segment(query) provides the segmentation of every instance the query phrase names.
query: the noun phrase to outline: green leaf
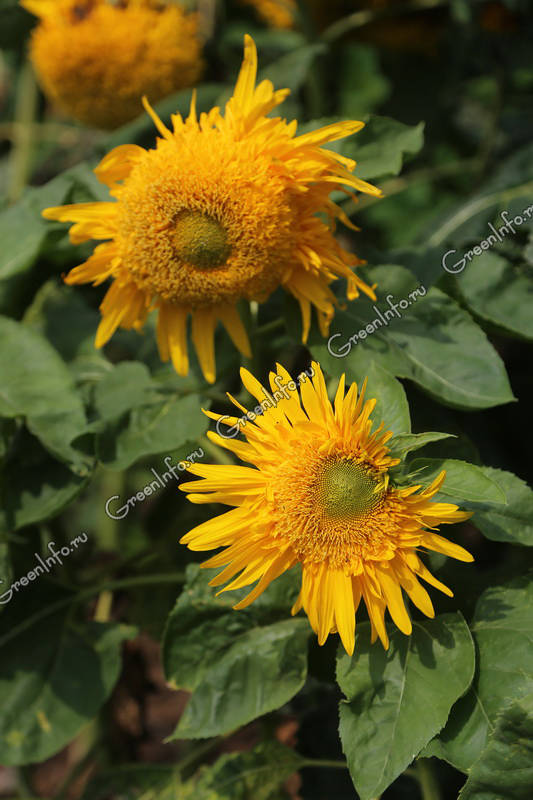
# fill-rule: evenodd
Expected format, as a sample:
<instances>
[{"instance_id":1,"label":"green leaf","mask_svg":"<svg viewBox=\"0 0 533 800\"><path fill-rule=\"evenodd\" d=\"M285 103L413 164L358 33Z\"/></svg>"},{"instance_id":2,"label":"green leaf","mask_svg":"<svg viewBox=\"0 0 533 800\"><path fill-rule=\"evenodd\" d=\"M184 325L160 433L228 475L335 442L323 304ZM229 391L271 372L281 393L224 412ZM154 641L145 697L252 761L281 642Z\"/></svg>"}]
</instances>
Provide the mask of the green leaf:
<instances>
[{"instance_id":1,"label":"green leaf","mask_svg":"<svg viewBox=\"0 0 533 800\"><path fill-rule=\"evenodd\" d=\"M427 245L431 247L443 246L447 241L454 249L468 244L475 245L493 232L487 225L494 222L498 230L505 222L496 212L507 211L512 221L513 216L528 207L533 189L533 147L530 143L500 162L498 169L491 179L485 183L480 191L448 212L444 218L438 221L430 235L425 237Z\"/></svg>"},{"instance_id":2,"label":"green leaf","mask_svg":"<svg viewBox=\"0 0 533 800\"><path fill-rule=\"evenodd\" d=\"M99 311L88 306L79 287L72 287L57 284L56 280L51 280L42 286L24 316L24 322L42 334L53 346L69 366L74 377L78 381L97 380L113 368L101 350L97 350L94 345L95 335L100 319Z\"/></svg>"},{"instance_id":3,"label":"green leaf","mask_svg":"<svg viewBox=\"0 0 533 800\"><path fill-rule=\"evenodd\" d=\"M74 500L88 484L88 478L74 474L66 465L56 460L30 435L22 436L18 447L10 455L5 464L0 485L0 532L14 531L24 526L49 519L55 516Z\"/></svg>"},{"instance_id":4,"label":"green leaf","mask_svg":"<svg viewBox=\"0 0 533 800\"><path fill-rule=\"evenodd\" d=\"M197 779L189 782L191 794L183 797L197 798L203 800L211 797L215 800L279 800L288 796L284 793L280 793L280 786L306 762L297 753L275 741L269 741L259 745L249 752L228 754L221 757L214 765L201 770Z\"/></svg>"},{"instance_id":5,"label":"green leaf","mask_svg":"<svg viewBox=\"0 0 533 800\"><path fill-rule=\"evenodd\" d=\"M169 453L180 448L191 449L198 448L198 443L208 426L207 418L202 414L198 396L172 396L154 403L133 408L128 414L123 415L111 422L97 438L97 456L108 469L123 470L143 457L164 452ZM104 407L109 412L110 405Z\"/></svg>"},{"instance_id":6,"label":"green leaf","mask_svg":"<svg viewBox=\"0 0 533 800\"><path fill-rule=\"evenodd\" d=\"M400 382L376 362L371 362L367 375L368 379L366 394L366 399L375 398L377 402L372 415L376 427L383 421L384 429L401 433L410 431L411 423L408 404L404 389ZM361 376L361 382L365 376Z\"/></svg>"},{"instance_id":7,"label":"green leaf","mask_svg":"<svg viewBox=\"0 0 533 800\"><path fill-rule=\"evenodd\" d=\"M442 615L435 619L414 622L412 635L407 637L397 630L392 631L390 648L387 652L378 644L370 644L370 623L363 623L357 626L355 652L353 658L342 652L337 661L337 680L347 699L340 703L340 734L353 782L361 800L370 800L380 795L406 768L426 744L445 724L452 704L468 690L474 673L475 659L474 646L466 623L459 613Z\"/></svg>"},{"instance_id":8,"label":"green leaf","mask_svg":"<svg viewBox=\"0 0 533 800\"><path fill-rule=\"evenodd\" d=\"M530 311L533 300L533 269L525 264L515 265L495 252L486 252L472 258L457 280L460 292L468 306L477 316L516 336L533 339L533 316Z\"/></svg>"},{"instance_id":9,"label":"green leaf","mask_svg":"<svg viewBox=\"0 0 533 800\"><path fill-rule=\"evenodd\" d=\"M342 48L338 78L339 88L339 116L348 119L358 119L372 111L389 96L391 88L390 82L381 71L376 50L368 45L357 43L348 43Z\"/></svg>"},{"instance_id":10,"label":"green leaf","mask_svg":"<svg viewBox=\"0 0 533 800\"><path fill-rule=\"evenodd\" d=\"M439 494L452 498L458 502L469 501L474 503L485 502L496 504L503 504L507 502L506 494L496 480L488 476L485 469L469 463L455 459L428 459L418 458L409 463L410 477L405 480L415 479L425 484L429 484L436 479L442 470L446 470L446 477L443 485L439 491Z\"/></svg>"},{"instance_id":11,"label":"green leaf","mask_svg":"<svg viewBox=\"0 0 533 800\"><path fill-rule=\"evenodd\" d=\"M201 682L191 696L175 732L171 738L204 738L229 733L263 715L279 708L290 700L304 685L307 673L307 643L310 633L309 623L304 619L289 619L285 621L252 629L242 634L227 648L209 661Z\"/></svg>"},{"instance_id":12,"label":"green leaf","mask_svg":"<svg viewBox=\"0 0 533 800\"><path fill-rule=\"evenodd\" d=\"M517 701L511 701L510 705L504 709L497 719L495 727L481 756L473 765L466 783L460 793L459 800L530 800L533 784L533 693Z\"/></svg>"},{"instance_id":13,"label":"green leaf","mask_svg":"<svg viewBox=\"0 0 533 800\"><path fill-rule=\"evenodd\" d=\"M447 725L438 737L424 750L424 755L435 755L449 762L458 769L467 772L481 755L494 728L499 714L511 698L517 701L533 692L533 619L531 613L533 601L533 583L530 578L524 577L506 585L487 589L479 599L471 628L478 654L476 675L471 690L453 707Z\"/></svg>"},{"instance_id":14,"label":"green leaf","mask_svg":"<svg viewBox=\"0 0 533 800\"><path fill-rule=\"evenodd\" d=\"M163 659L167 679L173 687L193 690L193 694L174 736L178 738L201 738L229 731L287 702L301 687L305 679L307 663L307 639L311 631L306 620L289 618L290 610L298 592L298 574L294 570L281 576L248 608L242 611L235 611L232 607L250 591L250 587L218 596L213 588L207 585L213 573L207 573L196 565L190 565L187 570L187 582L167 622L163 647Z\"/></svg>"},{"instance_id":15,"label":"green leaf","mask_svg":"<svg viewBox=\"0 0 533 800\"><path fill-rule=\"evenodd\" d=\"M433 288L419 296L416 291L424 289L405 268L397 266L381 266L370 271L369 281L378 283L378 303L361 297L350 303L346 311L337 311L332 324L329 338L325 340L313 331L310 338L310 346L315 357L333 375L346 370L348 379L355 380L367 371L372 360L397 377L410 379L440 402L462 409L485 408L511 401L513 397L503 363L481 329L463 309L443 292ZM400 306L401 302L407 304L403 310Z\"/></svg>"},{"instance_id":16,"label":"green leaf","mask_svg":"<svg viewBox=\"0 0 533 800\"><path fill-rule=\"evenodd\" d=\"M124 800L185 800L179 792L181 788L176 768L170 765L161 764L135 763L120 765L100 771L92 778L86 787L82 796L82 800L107 800L111 797L119 797Z\"/></svg>"},{"instance_id":17,"label":"green leaf","mask_svg":"<svg viewBox=\"0 0 533 800\"><path fill-rule=\"evenodd\" d=\"M469 508L476 511L471 522L488 538L495 541L505 541L528 546L533 546L533 492L527 484L515 475L509 472L488 467L482 467L483 474L490 479L495 481L506 494L507 505L495 507L492 503L469 504Z\"/></svg>"},{"instance_id":18,"label":"green leaf","mask_svg":"<svg viewBox=\"0 0 533 800\"><path fill-rule=\"evenodd\" d=\"M74 191L82 192L83 199L109 199L107 188L100 184L87 164L82 163L58 176L42 187L28 189L22 199L14 205L0 212L0 238L2 245L0 256L0 313L13 314L15 307L43 281L39 274L30 271L45 247L64 236L65 226L50 223L42 218L41 213L45 208L70 202Z\"/></svg>"},{"instance_id":19,"label":"green leaf","mask_svg":"<svg viewBox=\"0 0 533 800\"><path fill-rule=\"evenodd\" d=\"M39 762L44 760L60 750L94 717L110 694L119 675L121 664L121 642L135 634L134 628L112 623L87 623L79 630L70 629L68 609L64 609L43 619L35 608L31 614L25 613L23 597L18 592L11 602L15 605L15 620L11 612L0 617L0 644L3 654L0 666L0 701L2 708L0 723L0 762L7 766ZM42 587L30 586L20 590L34 593L37 600Z\"/></svg>"},{"instance_id":20,"label":"green leaf","mask_svg":"<svg viewBox=\"0 0 533 800\"><path fill-rule=\"evenodd\" d=\"M149 370L145 365L139 362L123 362L118 364L96 384L94 395L94 406L99 418L103 421L110 421L118 418L131 409L147 404L150 400L161 401L156 393Z\"/></svg>"},{"instance_id":21,"label":"green leaf","mask_svg":"<svg viewBox=\"0 0 533 800\"><path fill-rule=\"evenodd\" d=\"M51 453L72 464L72 468L82 475L88 475L90 461L71 446L71 442L86 430L86 418L82 401L75 389L72 377L60 356L43 337L27 326L7 318L0 316L0 336L2 340L3 380L0 390L0 413L9 417L24 416L29 429Z\"/></svg>"},{"instance_id":22,"label":"green leaf","mask_svg":"<svg viewBox=\"0 0 533 800\"><path fill-rule=\"evenodd\" d=\"M356 161L355 176L365 180L371 180L399 174L406 155L418 152L423 145L423 135L424 123L422 122L415 126L409 126L390 118L378 116L370 116L365 123L365 127L354 136L329 143L325 147ZM346 121L344 117L337 116L317 119L299 126L298 131L299 135L330 124Z\"/></svg>"},{"instance_id":23,"label":"green leaf","mask_svg":"<svg viewBox=\"0 0 533 800\"><path fill-rule=\"evenodd\" d=\"M250 751L222 755L213 765L201 767L193 778L181 783L178 766L158 764L130 764L104 770L93 778L84 792L82 800L106 800L111 796L120 796L121 800L208 800L278 800L287 797L285 793L280 793L280 786L306 762L297 753L276 741L268 741L260 744Z\"/></svg>"},{"instance_id":24,"label":"green leaf","mask_svg":"<svg viewBox=\"0 0 533 800\"><path fill-rule=\"evenodd\" d=\"M257 27L252 30L250 21L237 18L221 28L219 38L221 44L230 48L237 53L236 58L242 59L242 53L244 36L248 33L254 38L262 63L264 53L283 54L298 49L307 42L305 35L300 30Z\"/></svg>"},{"instance_id":25,"label":"green leaf","mask_svg":"<svg viewBox=\"0 0 533 800\"><path fill-rule=\"evenodd\" d=\"M348 140L341 148L343 155L353 159L357 162L356 175L365 180L381 178L398 175L401 170L406 156L415 154L422 149L424 141L424 125L422 121L413 127L387 117L377 116L370 116L366 122L365 128L354 137Z\"/></svg>"},{"instance_id":26,"label":"green leaf","mask_svg":"<svg viewBox=\"0 0 533 800\"><path fill-rule=\"evenodd\" d=\"M239 636L255 627L286 619L299 591L299 575L295 569L281 575L247 609L237 612L232 609L249 591L249 587L219 595L215 589L208 585L214 573L191 564L187 568L187 577L185 587L167 621L163 644L163 661L167 680L176 688L192 690L197 687L207 668L206 661L209 654L216 654L234 642Z\"/></svg>"},{"instance_id":27,"label":"green leaf","mask_svg":"<svg viewBox=\"0 0 533 800\"><path fill-rule=\"evenodd\" d=\"M283 56L260 71L259 80L270 80L277 89L288 88L294 93L303 85L315 58L326 51L326 45L322 43L304 45Z\"/></svg>"},{"instance_id":28,"label":"green leaf","mask_svg":"<svg viewBox=\"0 0 533 800\"><path fill-rule=\"evenodd\" d=\"M428 444L448 438L453 437L453 434L438 432L424 432L426 433L414 434L407 433L397 435L392 438L388 444L391 449L390 455L394 457L404 459L409 452L422 448Z\"/></svg>"}]
</instances>

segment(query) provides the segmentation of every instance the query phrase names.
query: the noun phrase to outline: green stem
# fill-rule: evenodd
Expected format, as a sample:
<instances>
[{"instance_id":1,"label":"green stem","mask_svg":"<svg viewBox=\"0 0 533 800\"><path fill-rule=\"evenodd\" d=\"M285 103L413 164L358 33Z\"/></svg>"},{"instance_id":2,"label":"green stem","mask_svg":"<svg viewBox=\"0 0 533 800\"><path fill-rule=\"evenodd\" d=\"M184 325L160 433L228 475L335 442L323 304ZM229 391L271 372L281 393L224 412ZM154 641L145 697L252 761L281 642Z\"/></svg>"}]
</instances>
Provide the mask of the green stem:
<instances>
[{"instance_id":1,"label":"green stem","mask_svg":"<svg viewBox=\"0 0 533 800\"><path fill-rule=\"evenodd\" d=\"M507 203L518 197L525 196L529 196L533 190L533 181L529 181L525 183L507 190L500 190L484 196L475 198L464 206L438 229L432 235L428 240L428 246L433 247L440 245L447 239L450 233L454 231L473 216L489 208L499 202L502 204Z\"/></svg>"},{"instance_id":2,"label":"green stem","mask_svg":"<svg viewBox=\"0 0 533 800\"><path fill-rule=\"evenodd\" d=\"M262 337L269 334L284 328L285 323L282 318L278 318L263 325L258 327L254 330L252 334L252 338Z\"/></svg>"},{"instance_id":3,"label":"green stem","mask_svg":"<svg viewBox=\"0 0 533 800\"><path fill-rule=\"evenodd\" d=\"M111 470L101 471L102 477L100 491L101 505L107 508L107 501L114 496L119 496L123 493L124 485L124 474L120 472L115 472ZM98 536L102 550L120 551L119 543L117 522L107 514L102 515L98 530Z\"/></svg>"},{"instance_id":4,"label":"green stem","mask_svg":"<svg viewBox=\"0 0 533 800\"><path fill-rule=\"evenodd\" d=\"M231 734L214 738L202 743L195 747L175 764L175 769L181 773L212 750L217 745Z\"/></svg>"},{"instance_id":5,"label":"green stem","mask_svg":"<svg viewBox=\"0 0 533 800\"><path fill-rule=\"evenodd\" d=\"M17 201L22 193L27 183L31 168L33 141L34 122L37 110L38 90L33 70L30 62L26 62L22 67L18 81L13 132L13 144L10 156L10 174L7 192L8 202L13 203Z\"/></svg>"},{"instance_id":6,"label":"green stem","mask_svg":"<svg viewBox=\"0 0 533 800\"><path fill-rule=\"evenodd\" d=\"M434 774L430 759L418 759L415 766L416 776L420 785L423 800L441 800L441 794L439 785Z\"/></svg>"},{"instance_id":7,"label":"green stem","mask_svg":"<svg viewBox=\"0 0 533 800\"><path fill-rule=\"evenodd\" d=\"M318 36L316 27L309 9L307 0L296 0L297 6L297 15L299 26L310 43L317 40Z\"/></svg>"},{"instance_id":8,"label":"green stem","mask_svg":"<svg viewBox=\"0 0 533 800\"><path fill-rule=\"evenodd\" d=\"M94 620L98 622L108 622L110 621L113 602L113 594L109 590L105 590L99 594L94 615Z\"/></svg>"},{"instance_id":9,"label":"green stem","mask_svg":"<svg viewBox=\"0 0 533 800\"><path fill-rule=\"evenodd\" d=\"M23 631L29 628L37 622L73 604L88 600L106 590L113 591L143 586L148 586L169 583L184 583L185 576L183 572L166 573L138 576L110 581L82 590L75 595L64 598L53 603L27 618L13 628L0 639L0 647Z\"/></svg>"}]
</instances>

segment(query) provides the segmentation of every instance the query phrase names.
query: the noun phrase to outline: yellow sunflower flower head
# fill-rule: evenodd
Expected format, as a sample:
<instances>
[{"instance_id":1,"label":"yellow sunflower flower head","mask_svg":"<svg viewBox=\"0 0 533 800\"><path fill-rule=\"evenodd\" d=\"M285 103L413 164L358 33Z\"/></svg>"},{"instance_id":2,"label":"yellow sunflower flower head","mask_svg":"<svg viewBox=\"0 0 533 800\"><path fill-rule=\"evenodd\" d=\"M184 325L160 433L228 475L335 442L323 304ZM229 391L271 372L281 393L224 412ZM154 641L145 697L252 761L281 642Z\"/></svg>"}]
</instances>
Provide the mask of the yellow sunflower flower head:
<instances>
[{"instance_id":1,"label":"yellow sunflower flower head","mask_svg":"<svg viewBox=\"0 0 533 800\"><path fill-rule=\"evenodd\" d=\"M249 357L251 346L235 305L241 299L263 301L280 284L299 301L303 319L303 341L308 337L312 304L316 307L321 330L325 336L337 301L328 284L340 276L346 278L350 300L362 291L374 299L374 292L352 270L360 261L341 247L332 235L336 217L350 224L340 208L329 199L330 191L347 187L379 196L380 191L351 174L356 163L320 146L360 130L363 122L339 122L297 137L297 123L267 116L288 95L288 90L275 90L267 79L256 86L257 54L253 40L246 36L244 60L233 95L222 114L218 107L197 117L194 98L186 121L179 114L172 116L173 130L169 131L145 103L161 135L154 150L125 145L112 150L94 171L109 188L115 202L99 202L46 209L45 218L75 223L69 232L73 243L93 239L110 240L98 246L88 261L72 270L65 280L70 284L113 280L101 306L102 318L96 337L96 347L104 345L118 327L141 327L150 308L158 309L158 344L162 360L171 359L179 375L188 373L187 318L192 315L192 338L205 378L212 383L215 379L214 330L220 319L238 349ZM328 225L317 215L321 212L330 217Z\"/></svg>"},{"instance_id":2,"label":"yellow sunflower flower head","mask_svg":"<svg viewBox=\"0 0 533 800\"><path fill-rule=\"evenodd\" d=\"M252 6L259 17L269 26L282 29L291 28L294 24L296 9L296 0L239 0L243 5Z\"/></svg>"},{"instance_id":3,"label":"yellow sunflower flower head","mask_svg":"<svg viewBox=\"0 0 533 800\"><path fill-rule=\"evenodd\" d=\"M31 37L30 54L44 92L65 113L86 124L111 130L139 115L141 97L145 93L155 102L172 92L194 84L202 72L201 43L198 33L197 15L187 13L175 3L166 5L155 0L122 0L118 3L107 0L21 0L22 5L41 19Z\"/></svg>"},{"instance_id":4,"label":"yellow sunflower flower head","mask_svg":"<svg viewBox=\"0 0 533 800\"><path fill-rule=\"evenodd\" d=\"M244 385L260 404L252 414L236 402L243 415L240 419L207 412L223 435L209 433L211 440L251 466L193 465L188 470L202 479L180 485L192 503L222 503L235 508L194 528L180 540L195 551L225 548L202 566L225 568L210 582L213 587L231 581L221 592L258 583L235 608L243 609L255 600L278 575L300 563L302 570L301 592L291 613L304 609L321 646L330 633L338 632L348 654L354 651L356 611L363 600L371 622L373 642L378 636L385 648L389 647L384 617L386 609L402 633L411 634L411 621L404 604L402 589L425 616L434 617L433 605L419 578L452 597L452 592L432 575L419 556L420 550L433 550L463 561L473 561L468 551L434 532L439 524L460 522L472 516L452 504L432 501L446 477L444 472L429 486L394 487L388 472L399 461L390 457L387 443L393 434L383 429L383 423L373 431L371 415L377 400L365 398L365 384L360 392L354 382L345 395L345 379L342 375L332 407L319 364L313 362L312 369L301 375L299 388L281 365L270 376L270 390L265 389L247 370L240 371ZM233 438L240 430L247 441Z\"/></svg>"}]
</instances>

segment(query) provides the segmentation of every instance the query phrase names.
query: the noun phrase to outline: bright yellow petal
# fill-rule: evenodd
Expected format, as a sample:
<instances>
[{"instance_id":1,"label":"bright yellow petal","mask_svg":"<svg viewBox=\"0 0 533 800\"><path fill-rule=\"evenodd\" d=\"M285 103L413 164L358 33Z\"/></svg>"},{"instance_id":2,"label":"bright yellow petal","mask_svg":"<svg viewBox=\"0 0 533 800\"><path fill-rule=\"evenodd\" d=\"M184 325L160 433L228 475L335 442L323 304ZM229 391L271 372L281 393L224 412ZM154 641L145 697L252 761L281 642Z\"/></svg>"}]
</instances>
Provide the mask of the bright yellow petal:
<instances>
[{"instance_id":1,"label":"bright yellow petal","mask_svg":"<svg viewBox=\"0 0 533 800\"><path fill-rule=\"evenodd\" d=\"M240 316L235 306L221 306L216 309L216 313L226 329L237 349L247 358L251 358L252 354L248 335Z\"/></svg>"},{"instance_id":2,"label":"bright yellow petal","mask_svg":"<svg viewBox=\"0 0 533 800\"><path fill-rule=\"evenodd\" d=\"M187 337L187 309L167 303L160 303L157 327L157 339L160 356L163 361L171 360L178 374L186 377L189 367Z\"/></svg>"},{"instance_id":3,"label":"bright yellow petal","mask_svg":"<svg viewBox=\"0 0 533 800\"><path fill-rule=\"evenodd\" d=\"M448 540L434 533L426 532L424 535L422 544L429 549L436 551L448 556L464 562L471 562L474 560L472 555L465 549L459 545Z\"/></svg>"},{"instance_id":4,"label":"bright yellow petal","mask_svg":"<svg viewBox=\"0 0 533 800\"><path fill-rule=\"evenodd\" d=\"M214 383L216 376L215 360L214 335L216 320L212 308L207 309L200 309L193 312L192 323L192 338L201 368L205 378L210 383Z\"/></svg>"}]
</instances>

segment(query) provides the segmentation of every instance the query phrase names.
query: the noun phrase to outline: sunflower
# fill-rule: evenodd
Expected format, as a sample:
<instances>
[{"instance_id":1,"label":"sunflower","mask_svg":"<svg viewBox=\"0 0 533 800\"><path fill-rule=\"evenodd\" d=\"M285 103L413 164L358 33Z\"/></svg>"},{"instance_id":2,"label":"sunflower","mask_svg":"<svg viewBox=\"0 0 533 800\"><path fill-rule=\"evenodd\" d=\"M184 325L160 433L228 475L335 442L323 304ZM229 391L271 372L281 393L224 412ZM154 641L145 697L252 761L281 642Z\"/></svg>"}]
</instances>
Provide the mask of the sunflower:
<instances>
[{"instance_id":1,"label":"sunflower","mask_svg":"<svg viewBox=\"0 0 533 800\"><path fill-rule=\"evenodd\" d=\"M70 232L72 241L111 240L97 246L88 261L72 270L65 280L70 284L113 280L101 306L102 318L96 337L96 347L104 345L118 327L141 327L150 308L158 309L158 344L162 360L171 359L179 375L188 373L187 318L192 315L192 337L203 373L209 382L215 381L214 331L220 319L238 349L248 357L251 345L235 305L240 299L262 301L280 284L299 300L302 314L304 342L309 332L311 304L316 307L322 333L326 336L337 299L328 285L339 276L347 279L349 300L358 296L360 289L374 300L374 292L351 269L361 262L341 247L332 234L336 217L351 225L341 209L328 198L332 190L347 187L379 196L381 191L352 175L356 163L320 146L360 130L363 122L339 122L296 137L297 124L266 115L286 98L288 90L276 90L266 79L256 87L257 55L253 40L246 35L244 60L232 98L226 103L224 115L216 108L197 117L194 95L188 119L173 115L173 132L167 129L146 102L146 107L161 135L154 150L147 151L135 145L123 145L111 151L94 171L118 202L94 202L44 210L45 218L75 223Z\"/></svg>"},{"instance_id":2,"label":"sunflower","mask_svg":"<svg viewBox=\"0 0 533 800\"><path fill-rule=\"evenodd\" d=\"M273 27L282 29L292 27L294 23L296 8L296 4L295 0L240 0L241 4L245 5L252 6L258 15L265 23Z\"/></svg>"},{"instance_id":3,"label":"sunflower","mask_svg":"<svg viewBox=\"0 0 533 800\"><path fill-rule=\"evenodd\" d=\"M41 19L31 38L30 55L44 91L64 112L86 124L103 128L115 128L139 115L141 95L146 94L155 102L174 91L193 85L202 72L201 45L196 14L187 14L176 4L166 5L155 0L125 0L113 3L106 0L21 0L22 5Z\"/></svg>"},{"instance_id":4,"label":"sunflower","mask_svg":"<svg viewBox=\"0 0 533 800\"><path fill-rule=\"evenodd\" d=\"M432 575L419 556L420 549L432 550L466 562L473 559L465 549L435 533L438 524L460 522L472 516L452 504L432 501L445 479L444 471L428 486L395 487L388 471L400 461L391 457L386 444L393 434L383 429L383 423L372 432L371 415L377 400L364 398L366 381L360 393L354 382L345 394L345 377L341 377L332 408L319 364L313 363L309 376L301 375L299 389L283 366L269 376L270 392L245 370L240 371L244 385L260 404L251 413L230 397L245 415L240 419L207 412L224 435L209 433L211 440L251 466L192 465L188 470L202 479L180 485L192 503L222 503L235 508L194 528L180 540L195 551L225 548L204 563L203 567L225 567L211 582L214 587L230 581L223 591L237 589L257 582L253 590L234 608L243 609L255 600L277 576L300 563L302 570L301 592L291 613L304 609L321 646L330 634L337 631L348 654L354 653L355 616L362 599L366 606L372 627L372 642L378 637L386 649L389 645L384 619L386 609L402 633L411 634L411 621L404 604L402 589L425 616L434 616L432 603L419 578L452 597L452 592ZM239 429L245 434L246 442L234 438Z\"/></svg>"}]
</instances>

